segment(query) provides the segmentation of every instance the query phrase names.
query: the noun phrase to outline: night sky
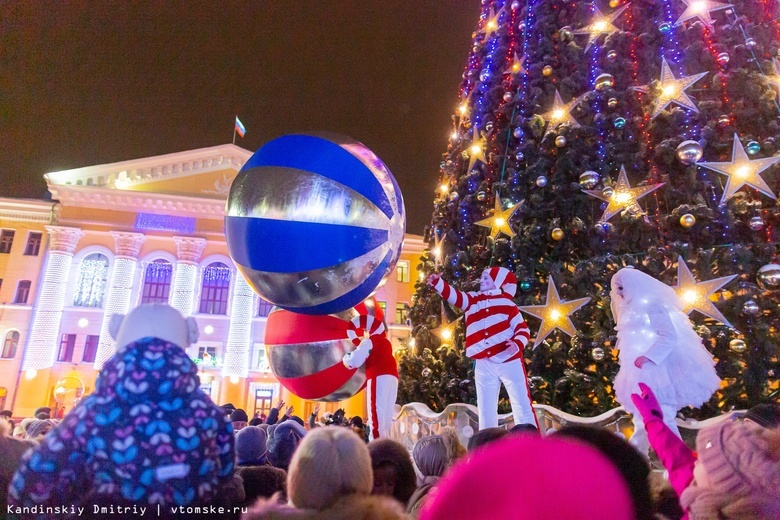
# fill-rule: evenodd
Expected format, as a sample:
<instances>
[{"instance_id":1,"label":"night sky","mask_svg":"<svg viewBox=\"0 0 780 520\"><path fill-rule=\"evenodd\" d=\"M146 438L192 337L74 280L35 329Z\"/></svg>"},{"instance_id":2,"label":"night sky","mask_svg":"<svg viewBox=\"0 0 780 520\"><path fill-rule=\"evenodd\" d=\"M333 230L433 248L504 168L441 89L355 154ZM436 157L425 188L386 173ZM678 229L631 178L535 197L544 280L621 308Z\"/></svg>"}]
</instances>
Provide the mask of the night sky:
<instances>
[{"instance_id":1,"label":"night sky","mask_svg":"<svg viewBox=\"0 0 780 520\"><path fill-rule=\"evenodd\" d=\"M0 197L42 198L45 192L43 173L182 151L232 142L233 117L238 114L248 131L245 139L237 138L236 144L251 151L281 134L303 131L329 131L348 135L366 144L388 165L402 188L408 214L407 232L420 234L429 222L441 155L445 152L460 83L480 11L479 0L298 1L270 0L211 2L42 2L22 0L4 3L0 13Z\"/></svg>"}]
</instances>

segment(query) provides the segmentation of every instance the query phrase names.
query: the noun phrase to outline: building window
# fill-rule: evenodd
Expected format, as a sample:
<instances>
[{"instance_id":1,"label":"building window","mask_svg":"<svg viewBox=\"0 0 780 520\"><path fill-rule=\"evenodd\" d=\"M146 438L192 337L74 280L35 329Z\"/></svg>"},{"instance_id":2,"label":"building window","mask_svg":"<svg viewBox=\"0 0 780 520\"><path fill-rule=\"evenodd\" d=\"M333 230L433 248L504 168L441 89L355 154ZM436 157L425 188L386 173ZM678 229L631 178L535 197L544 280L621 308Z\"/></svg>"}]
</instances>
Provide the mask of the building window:
<instances>
[{"instance_id":1,"label":"building window","mask_svg":"<svg viewBox=\"0 0 780 520\"><path fill-rule=\"evenodd\" d=\"M27 304L31 287L31 281L27 280L22 280L18 282L16 294L14 301L15 304Z\"/></svg>"},{"instance_id":2,"label":"building window","mask_svg":"<svg viewBox=\"0 0 780 520\"><path fill-rule=\"evenodd\" d=\"M99 342L99 335L87 335L85 344L84 353L82 359L82 363L94 363L95 360Z\"/></svg>"},{"instance_id":3,"label":"building window","mask_svg":"<svg viewBox=\"0 0 780 520\"><path fill-rule=\"evenodd\" d=\"M13 230L3 229L0 233L0 254L10 254L13 242L15 231Z\"/></svg>"},{"instance_id":4,"label":"building window","mask_svg":"<svg viewBox=\"0 0 780 520\"><path fill-rule=\"evenodd\" d=\"M141 302L142 304L151 303L168 303L173 267L171 263L163 259L159 259L150 263L146 268Z\"/></svg>"},{"instance_id":5,"label":"building window","mask_svg":"<svg viewBox=\"0 0 780 520\"><path fill-rule=\"evenodd\" d=\"M395 324L404 324L408 318L409 306L405 303L396 303L396 313L395 317L396 319Z\"/></svg>"},{"instance_id":6,"label":"building window","mask_svg":"<svg viewBox=\"0 0 780 520\"><path fill-rule=\"evenodd\" d=\"M265 347L265 345L260 345L255 349L252 363L250 369L260 371L270 371L270 365L269 365Z\"/></svg>"},{"instance_id":7,"label":"building window","mask_svg":"<svg viewBox=\"0 0 780 520\"><path fill-rule=\"evenodd\" d=\"M215 364L216 362L217 347L213 346L202 346L198 348L198 358L204 361L204 364Z\"/></svg>"},{"instance_id":8,"label":"building window","mask_svg":"<svg viewBox=\"0 0 780 520\"><path fill-rule=\"evenodd\" d=\"M17 331L10 331L6 334L2 354L2 358L6 359L10 359L15 357L20 337L20 333Z\"/></svg>"},{"instance_id":9,"label":"building window","mask_svg":"<svg viewBox=\"0 0 780 520\"><path fill-rule=\"evenodd\" d=\"M107 280L108 264L108 258L102 254L94 253L84 258L81 263L79 273L73 305L83 307L102 307L104 294Z\"/></svg>"},{"instance_id":10,"label":"building window","mask_svg":"<svg viewBox=\"0 0 780 520\"><path fill-rule=\"evenodd\" d=\"M38 232L30 232L28 236L27 244L26 245L24 255L29 256L38 256L42 240L42 233Z\"/></svg>"},{"instance_id":11,"label":"building window","mask_svg":"<svg viewBox=\"0 0 780 520\"><path fill-rule=\"evenodd\" d=\"M258 308L257 317L268 317L274 305L267 301L262 298L258 298L259 302L258 303Z\"/></svg>"},{"instance_id":12,"label":"building window","mask_svg":"<svg viewBox=\"0 0 780 520\"><path fill-rule=\"evenodd\" d=\"M410 265L409 261L404 260L398 262L396 267L397 273L397 281L399 282L408 283L410 280Z\"/></svg>"},{"instance_id":13,"label":"building window","mask_svg":"<svg viewBox=\"0 0 780 520\"><path fill-rule=\"evenodd\" d=\"M386 316L386 312L387 302L385 301L378 301L379 308L381 309L383 317L384 316Z\"/></svg>"},{"instance_id":14,"label":"building window","mask_svg":"<svg viewBox=\"0 0 780 520\"><path fill-rule=\"evenodd\" d=\"M57 361L62 362L71 362L75 345L76 338L76 334L62 334L57 359Z\"/></svg>"},{"instance_id":15,"label":"building window","mask_svg":"<svg viewBox=\"0 0 780 520\"><path fill-rule=\"evenodd\" d=\"M209 265L204 269L202 282L199 313L204 314L226 315L227 311L227 305L230 283L230 268L220 262L216 262Z\"/></svg>"}]
</instances>

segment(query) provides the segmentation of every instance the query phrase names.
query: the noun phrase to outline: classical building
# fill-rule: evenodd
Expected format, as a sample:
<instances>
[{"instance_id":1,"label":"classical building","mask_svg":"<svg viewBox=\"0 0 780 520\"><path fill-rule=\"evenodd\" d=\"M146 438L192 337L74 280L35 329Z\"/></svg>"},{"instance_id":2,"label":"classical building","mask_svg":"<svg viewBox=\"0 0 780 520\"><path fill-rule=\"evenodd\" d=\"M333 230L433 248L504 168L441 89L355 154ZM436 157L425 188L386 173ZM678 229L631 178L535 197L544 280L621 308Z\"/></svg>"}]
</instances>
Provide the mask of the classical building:
<instances>
[{"instance_id":1,"label":"classical building","mask_svg":"<svg viewBox=\"0 0 780 520\"><path fill-rule=\"evenodd\" d=\"M280 398L295 407L297 415L306 416L316 403L300 400L281 387L268 367L263 340L267 316L272 306L252 292L230 259L223 231L224 206L231 182L252 152L230 144L165 155L49 173L45 177L54 202L0 198L0 338L4 342L0 362L0 408L12 408L15 416L29 416L36 407L58 405L54 393L57 382L73 376L83 383L85 394L93 390L97 372L116 349L107 327L111 316L148 302L167 302L198 322L201 337L188 353L200 366L202 386L217 404L229 402L251 414L265 412ZM422 236L407 235L396 272L375 295L385 309L392 342L397 346L409 335L406 314L418 275L417 264L423 249ZM345 408L349 415L364 414L365 398L360 394L344 402L323 404L322 409Z\"/></svg>"}]
</instances>

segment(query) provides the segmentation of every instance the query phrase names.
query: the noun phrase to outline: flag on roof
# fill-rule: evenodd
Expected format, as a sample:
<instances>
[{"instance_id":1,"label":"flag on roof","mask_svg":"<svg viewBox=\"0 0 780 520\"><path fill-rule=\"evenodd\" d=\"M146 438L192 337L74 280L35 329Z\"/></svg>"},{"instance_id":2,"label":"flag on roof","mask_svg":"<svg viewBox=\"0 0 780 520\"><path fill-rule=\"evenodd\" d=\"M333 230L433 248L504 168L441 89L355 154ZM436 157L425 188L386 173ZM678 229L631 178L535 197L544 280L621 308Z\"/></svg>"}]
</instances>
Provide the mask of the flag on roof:
<instances>
[{"instance_id":1,"label":"flag on roof","mask_svg":"<svg viewBox=\"0 0 780 520\"><path fill-rule=\"evenodd\" d=\"M239 136L243 138L245 136L246 130L243 124L238 117L237 115L235 118L235 130L239 135Z\"/></svg>"}]
</instances>

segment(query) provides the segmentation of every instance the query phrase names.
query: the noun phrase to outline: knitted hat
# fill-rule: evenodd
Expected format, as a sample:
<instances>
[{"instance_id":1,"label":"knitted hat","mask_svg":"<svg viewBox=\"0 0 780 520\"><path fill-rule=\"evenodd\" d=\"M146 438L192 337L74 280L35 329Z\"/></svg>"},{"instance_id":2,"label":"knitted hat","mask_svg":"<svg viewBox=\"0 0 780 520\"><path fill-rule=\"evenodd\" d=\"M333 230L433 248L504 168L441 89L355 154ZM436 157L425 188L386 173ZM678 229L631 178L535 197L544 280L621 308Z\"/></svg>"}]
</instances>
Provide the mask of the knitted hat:
<instances>
[{"instance_id":1,"label":"knitted hat","mask_svg":"<svg viewBox=\"0 0 780 520\"><path fill-rule=\"evenodd\" d=\"M711 489L725 495L734 497L758 495L768 495L780 491L780 464L767 437L763 433L769 430L760 430L749 426L741 422L724 421L702 429L697 436L696 445L699 461L703 464Z\"/></svg>"},{"instance_id":2,"label":"knitted hat","mask_svg":"<svg viewBox=\"0 0 780 520\"><path fill-rule=\"evenodd\" d=\"M295 421L288 420L268 428L268 460L276 467L287 470L293 455L300 441L306 435L306 430Z\"/></svg>"},{"instance_id":3,"label":"knitted hat","mask_svg":"<svg viewBox=\"0 0 780 520\"><path fill-rule=\"evenodd\" d=\"M230 422L248 422L248 416L243 409L235 409L230 415Z\"/></svg>"},{"instance_id":4,"label":"knitted hat","mask_svg":"<svg viewBox=\"0 0 780 520\"><path fill-rule=\"evenodd\" d=\"M437 485L438 491L428 499L421 512L419 520L491 520L499 518L532 518L536 520L634 519L633 506L627 486L616 468L594 448L572 440L556 438L542 438L531 435L511 436L484 447L453 467Z\"/></svg>"},{"instance_id":5,"label":"knitted hat","mask_svg":"<svg viewBox=\"0 0 780 520\"><path fill-rule=\"evenodd\" d=\"M126 315L118 314L112 315L109 325L110 335L115 339L118 353L123 351L126 346L146 337L152 337L164 340L185 349L192 343L196 342L198 338L198 330L196 320L191 317L185 319L178 310L167 304L156 303L139 305Z\"/></svg>"},{"instance_id":6,"label":"knitted hat","mask_svg":"<svg viewBox=\"0 0 780 520\"><path fill-rule=\"evenodd\" d=\"M517 290L517 280L515 274L504 267L491 267L493 268L486 269L486 271L495 284L496 288L500 288L514 298Z\"/></svg>"},{"instance_id":7,"label":"knitted hat","mask_svg":"<svg viewBox=\"0 0 780 520\"><path fill-rule=\"evenodd\" d=\"M238 464L243 464L250 463L261 460L266 453L267 433L261 428L254 426L247 426L236 433L235 438L235 448Z\"/></svg>"},{"instance_id":8,"label":"knitted hat","mask_svg":"<svg viewBox=\"0 0 780 520\"><path fill-rule=\"evenodd\" d=\"M28 438L33 439L44 433L44 431L48 426L49 430L52 429L57 425L53 421L48 419L46 420L33 420L30 424L27 429L27 434Z\"/></svg>"},{"instance_id":9,"label":"knitted hat","mask_svg":"<svg viewBox=\"0 0 780 520\"><path fill-rule=\"evenodd\" d=\"M749 420L765 428L775 428L780 426L780 405L773 403L763 403L753 407L746 412L744 419Z\"/></svg>"}]
</instances>

